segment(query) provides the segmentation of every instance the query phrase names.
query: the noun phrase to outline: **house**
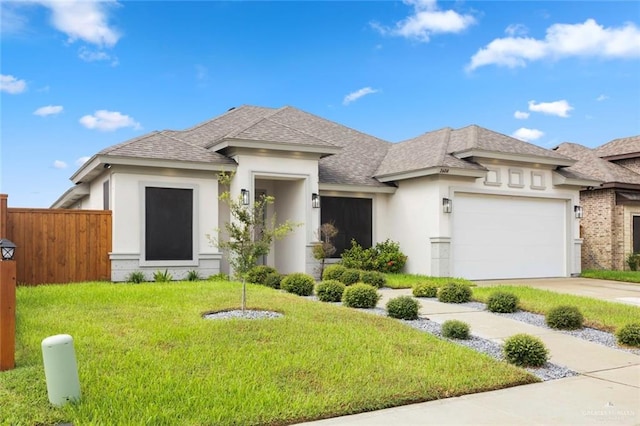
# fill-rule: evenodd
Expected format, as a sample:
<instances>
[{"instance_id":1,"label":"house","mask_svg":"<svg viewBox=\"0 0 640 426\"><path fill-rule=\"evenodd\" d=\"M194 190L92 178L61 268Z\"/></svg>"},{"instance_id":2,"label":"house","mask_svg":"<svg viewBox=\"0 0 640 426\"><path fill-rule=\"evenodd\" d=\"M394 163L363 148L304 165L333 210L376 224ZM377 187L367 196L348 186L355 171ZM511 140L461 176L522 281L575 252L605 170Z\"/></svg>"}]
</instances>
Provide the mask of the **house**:
<instances>
[{"instance_id":1,"label":"house","mask_svg":"<svg viewBox=\"0 0 640 426\"><path fill-rule=\"evenodd\" d=\"M555 151L576 160L575 164L567 168L564 172L591 176L603 182L602 186L594 186L581 191L580 196L581 204L584 210L584 216L581 222L581 231L583 240L582 261L584 269L607 269L622 270L627 268L626 259L630 253L640 253L640 136L615 139L593 150L577 144L565 143L558 146Z\"/></svg>"},{"instance_id":2,"label":"house","mask_svg":"<svg viewBox=\"0 0 640 426\"><path fill-rule=\"evenodd\" d=\"M188 270L197 269L204 276L229 269L227 261L207 237L229 220L229 209L217 199L223 189L216 179L220 171L235 171L230 187L231 194L274 195L275 201L266 214L302 223L291 235L278 242L264 262L284 273L314 270L316 264L310 252L321 224L332 220L339 230L337 256L354 238L365 247L388 238L397 242L408 257L405 272L444 276L460 276L472 279L491 279L571 276L580 272L581 242L575 211L580 189L600 183L589 176L565 171L577 162L557 151L548 150L475 125L457 129L445 128L394 144L291 107L273 108L242 106L183 131L159 130L105 149L93 156L70 178L75 185L55 202L53 208L111 209L113 227L112 280L122 282L131 271L143 271L150 277L154 271L167 268L175 278L183 278Z\"/></svg>"}]
</instances>

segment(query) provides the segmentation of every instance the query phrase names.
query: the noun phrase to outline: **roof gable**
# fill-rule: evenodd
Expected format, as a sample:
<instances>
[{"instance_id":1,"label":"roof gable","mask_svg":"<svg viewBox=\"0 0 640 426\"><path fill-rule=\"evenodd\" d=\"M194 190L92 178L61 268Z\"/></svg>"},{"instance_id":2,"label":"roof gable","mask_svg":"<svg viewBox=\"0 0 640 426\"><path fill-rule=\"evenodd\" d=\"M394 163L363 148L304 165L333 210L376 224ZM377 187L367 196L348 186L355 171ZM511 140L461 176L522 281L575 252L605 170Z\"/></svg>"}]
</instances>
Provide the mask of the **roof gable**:
<instances>
[{"instance_id":1,"label":"roof gable","mask_svg":"<svg viewBox=\"0 0 640 426\"><path fill-rule=\"evenodd\" d=\"M606 158L612 160L619 158L629 158L640 157L640 135L627 137L613 140L595 149L596 155L602 158Z\"/></svg>"},{"instance_id":2,"label":"roof gable","mask_svg":"<svg viewBox=\"0 0 640 426\"><path fill-rule=\"evenodd\" d=\"M583 178L586 177L599 180L608 183L619 183L640 185L640 175L626 168L603 159L599 157L597 151L575 143L562 143L554 150L578 161L573 165L561 170L561 173L567 176Z\"/></svg>"}]
</instances>

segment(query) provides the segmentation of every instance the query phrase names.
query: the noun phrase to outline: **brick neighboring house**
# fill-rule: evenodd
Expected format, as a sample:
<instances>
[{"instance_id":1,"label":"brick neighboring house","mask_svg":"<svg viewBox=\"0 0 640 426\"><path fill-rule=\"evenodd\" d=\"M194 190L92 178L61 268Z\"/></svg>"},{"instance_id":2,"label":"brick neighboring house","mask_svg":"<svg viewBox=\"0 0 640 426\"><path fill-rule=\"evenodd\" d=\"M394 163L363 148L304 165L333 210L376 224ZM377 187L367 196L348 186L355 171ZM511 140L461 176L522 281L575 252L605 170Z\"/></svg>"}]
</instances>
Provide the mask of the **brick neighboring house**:
<instances>
[{"instance_id":1,"label":"brick neighboring house","mask_svg":"<svg viewBox=\"0 0 640 426\"><path fill-rule=\"evenodd\" d=\"M578 176L588 176L601 180L602 185L580 191L580 200L583 210L583 217L580 228L581 236L584 240L582 248L582 269L609 269L620 270L629 269L626 260L628 255L633 252L640 252L640 135L631 137L616 139L594 149L571 143L563 143L555 149L559 153L579 161L565 170Z\"/></svg>"}]
</instances>

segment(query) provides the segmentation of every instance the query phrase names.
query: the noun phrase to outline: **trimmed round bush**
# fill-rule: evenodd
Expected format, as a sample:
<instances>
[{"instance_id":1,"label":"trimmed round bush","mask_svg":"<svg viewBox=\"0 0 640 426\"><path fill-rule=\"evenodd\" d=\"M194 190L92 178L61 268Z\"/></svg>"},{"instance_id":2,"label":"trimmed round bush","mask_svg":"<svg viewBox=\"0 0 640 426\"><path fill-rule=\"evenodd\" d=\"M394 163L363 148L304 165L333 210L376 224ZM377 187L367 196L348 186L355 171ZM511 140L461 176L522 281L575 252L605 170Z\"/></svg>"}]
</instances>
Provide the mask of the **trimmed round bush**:
<instances>
[{"instance_id":1,"label":"trimmed round bush","mask_svg":"<svg viewBox=\"0 0 640 426\"><path fill-rule=\"evenodd\" d=\"M348 286L349 286L356 283L361 280L360 279L361 272L359 270L355 269L346 269L340 276L339 280L344 284Z\"/></svg>"},{"instance_id":2,"label":"trimmed round bush","mask_svg":"<svg viewBox=\"0 0 640 426\"><path fill-rule=\"evenodd\" d=\"M462 321L458 320L446 320L442 325L442 329L441 329L443 336L448 338L463 339L469 339L470 335L470 328L468 324Z\"/></svg>"},{"instance_id":3,"label":"trimmed round bush","mask_svg":"<svg viewBox=\"0 0 640 426\"><path fill-rule=\"evenodd\" d=\"M584 320L583 316L578 308L574 306L567 306L563 305L552 308L548 311L545 317L545 321L548 326L556 329L573 330L582 328Z\"/></svg>"},{"instance_id":4,"label":"trimmed round bush","mask_svg":"<svg viewBox=\"0 0 640 426\"><path fill-rule=\"evenodd\" d=\"M267 275L266 276L264 280L264 285L275 289L280 289L281 282L285 276L285 275L275 272Z\"/></svg>"},{"instance_id":5,"label":"trimmed round bush","mask_svg":"<svg viewBox=\"0 0 640 426\"><path fill-rule=\"evenodd\" d=\"M414 320L418 318L419 304L415 299L409 296L401 296L392 299L387 302L386 307L389 316L393 318L405 320Z\"/></svg>"},{"instance_id":6,"label":"trimmed round bush","mask_svg":"<svg viewBox=\"0 0 640 426\"><path fill-rule=\"evenodd\" d=\"M487 304L487 309L492 312L501 313L511 313L516 312L518 305L519 300L517 296L511 293L498 291L493 293L488 297Z\"/></svg>"},{"instance_id":7,"label":"trimmed round bush","mask_svg":"<svg viewBox=\"0 0 640 426\"><path fill-rule=\"evenodd\" d=\"M445 285L439 289L438 294L438 301L446 303L464 303L469 302L472 292L470 287L464 284L452 282Z\"/></svg>"},{"instance_id":8,"label":"trimmed round bush","mask_svg":"<svg viewBox=\"0 0 640 426\"><path fill-rule=\"evenodd\" d=\"M438 289L436 285L432 283L418 283L413 286L412 292L415 297L427 297L432 298L437 296Z\"/></svg>"},{"instance_id":9,"label":"trimmed round bush","mask_svg":"<svg viewBox=\"0 0 640 426\"><path fill-rule=\"evenodd\" d=\"M548 359L549 353L545 345L541 340L534 336L526 334L516 334L506 339L503 348L503 352L507 361L512 364L524 367L539 367L544 365Z\"/></svg>"},{"instance_id":10,"label":"trimmed round bush","mask_svg":"<svg viewBox=\"0 0 640 426\"><path fill-rule=\"evenodd\" d=\"M322 275L322 280L339 280L342 274L347 268L342 265L338 264L332 264L334 265L329 265L325 267Z\"/></svg>"},{"instance_id":11,"label":"trimmed round bush","mask_svg":"<svg viewBox=\"0 0 640 426\"><path fill-rule=\"evenodd\" d=\"M363 271L360 275L360 279L363 283L371 285L377 288L383 287L386 283L386 278L383 273L375 271Z\"/></svg>"},{"instance_id":12,"label":"trimmed round bush","mask_svg":"<svg viewBox=\"0 0 640 426\"><path fill-rule=\"evenodd\" d=\"M314 278L310 275L302 273L293 273L286 276L281 282L281 288L286 291L290 293L296 294L300 296L309 296L313 294L313 291L315 282Z\"/></svg>"},{"instance_id":13,"label":"trimmed round bush","mask_svg":"<svg viewBox=\"0 0 640 426\"><path fill-rule=\"evenodd\" d=\"M618 343L624 345L640 347L640 323L629 323L617 330L616 335Z\"/></svg>"},{"instance_id":14,"label":"trimmed round bush","mask_svg":"<svg viewBox=\"0 0 640 426\"><path fill-rule=\"evenodd\" d=\"M276 269L270 266L264 265L257 265L249 270L246 277L246 281L250 283L260 284L264 285L267 275L274 273L278 273Z\"/></svg>"},{"instance_id":15,"label":"trimmed round bush","mask_svg":"<svg viewBox=\"0 0 640 426\"><path fill-rule=\"evenodd\" d=\"M337 280L322 280L316 287L316 294L321 302L341 302L343 293L346 287L344 284Z\"/></svg>"},{"instance_id":16,"label":"trimmed round bush","mask_svg":"<svg viewBox=\"0 0 640 426\"><path fill-rule=\"evenodd\" d=\"M370 285L362 283L359 283L346 287L342 296L342 302L345 306L355 308L374 308L376 305L380 297L376 288Z\"/></svg>"}]
</instances>

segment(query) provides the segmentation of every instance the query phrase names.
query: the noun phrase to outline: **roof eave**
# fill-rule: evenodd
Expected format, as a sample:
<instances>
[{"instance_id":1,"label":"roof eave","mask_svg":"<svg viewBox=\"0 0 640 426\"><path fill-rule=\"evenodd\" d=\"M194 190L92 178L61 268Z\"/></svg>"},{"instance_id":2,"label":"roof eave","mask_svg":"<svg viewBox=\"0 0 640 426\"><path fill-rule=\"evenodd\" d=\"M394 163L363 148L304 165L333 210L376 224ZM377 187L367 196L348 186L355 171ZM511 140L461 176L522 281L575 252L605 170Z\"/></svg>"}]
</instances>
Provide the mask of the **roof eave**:
<instances>
[{"instance_id":1,"label":"roof eave","mask_svg":"<svg viewBox=\"0 0 640 426\"><path fill-rule=\"evenodd\" d=\"M320 158L331 155L337 154L342 151L342 147L330 147L323 145L311 145L288 143L284 143L269 141L261 141L238 139L224 139L216 143L206 147L215 152L226 150L234 149L234 148L278 151L295 152L318 154Z\"/></svg>"},{"instance_id":2,"label":"roof eave","mask_svg":"<svg viewBox=\"0 0 640 426\"><path fill-rule=\"evenodd\" d=\"M633 153L618 154L614 155L610 155L600 156L600 158L601 158L608 161L612 161L628 159L632 159L640 157L640 152L631 152Z\"/></svg>"},{"instance_id":3,"label":"roof eave","mask_svg":"<svg viewBox=\"0 0 640 426\"><path fill-rule=\"evenodd\" d=\"M567 167L576 163L576 160L570 159L569 158L565 159L549 156L513 153L509 153L485 150L475 148L471 148L466 150L450 153L455 157L460 159L481 158L495 159L507 161L522 162L526 163L552 165L559 167Z\"/></svg>"},{"instance_id":4,"label":"roof eave","mask_svg":"<svg viewBox=\"0 0 640 426\"><path fill-rule=\"evenodd\" d=\"M640 184L627 183L621 182L607 182L600 185L603 189L607 188L622 189L636 190L640 190Z\"/></svg>"},{"instance_id":5,"label":"roof eave","mask_svg":"<svg viewBox=\"0 0 640 426\"><path fill-rule=\"evenodd\" d=\"M319 191L349 192L368 193L386 193L388 194L396 192L396 187L390 186L378 186L356 185L343 184L327 183L319 183Z\"/></svg>"},{"instance_id":6,"label":"roof eave","mask_svg":"<svg viewBox=\"0 0 640 426\"><path fill-rule=\"evenodd\" d=\"M117 165L164 168L170 168L188 170L215 171L213 172L235 170L237 166L231 159L229 163L200 162L162 159L155 159L109 155L96 155L86 162L70 179L77 184L84 182L89 182L102 173L104 168Z\"/></svg>"},{"instance_id":7,"label":"roof eave","mask_svg":"<svg viewBox=\"0 0 640 426\"><path fill-rule=\"evenodd\" d=\"M554 171L552 175L552 182L554 186L568 186L591 187L596 187L602 185L603 182L598 180L593 179L581 178L574 178L565 176L559 173Z\"/></svg>"},{"instance_id":8,"label":"roof eave","mask_svg":"<svg viewBox=\"0 0 640 426\"><path fill-rule=\"evenodd\" d=\"M50 209L63 209L71 207L75 203L79 200L89 195L89 186L86 184L79 184L69 189L63 194L51 205Z\"/></svg>"},{"instance_id":9,"label":"roof eave","mask_svg":"<svg viewBox=\"0 0 640 426\"><path fill-rule=\"evenodd\" d=\"M427 168L414 170L397 172L386 174L382 174L374 176L379 182L388 182L435 175L448 176L458 176L478 178L486 177L486 170L482 169L476 169L456 168L445 166L436 166Z\"/></svg>"}]
</instances>

